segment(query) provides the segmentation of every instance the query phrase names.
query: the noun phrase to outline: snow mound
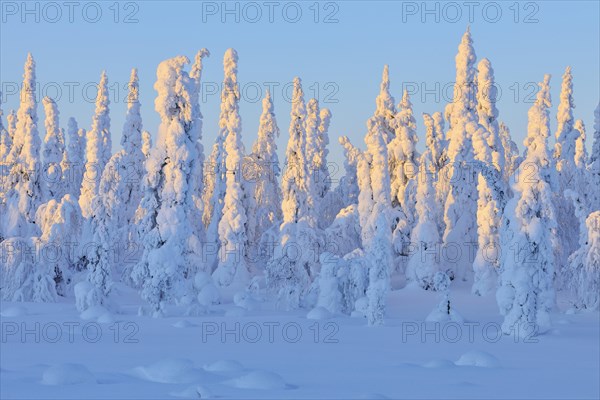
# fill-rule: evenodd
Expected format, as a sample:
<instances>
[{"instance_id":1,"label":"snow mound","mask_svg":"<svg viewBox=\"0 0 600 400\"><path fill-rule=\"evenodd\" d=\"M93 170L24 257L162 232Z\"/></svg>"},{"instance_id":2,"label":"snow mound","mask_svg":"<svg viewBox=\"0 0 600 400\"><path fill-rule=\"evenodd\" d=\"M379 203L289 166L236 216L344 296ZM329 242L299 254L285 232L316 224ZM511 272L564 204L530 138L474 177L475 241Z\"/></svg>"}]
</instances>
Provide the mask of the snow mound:
<instances>
[{"instance_id":1,"label":"snow mound","mask_svg":"<svg viewBox=\"0 0 600 400\"><path fill-rule=\"evenodd\" d=\"M94 306L87 309L80 314L80 318L84 320L100 319L102 316L102 318L107 314L111 315L110 314L107 309L101 306Z\"/></svg>"},{"instance_id":2,"label":"snow mound","mask_svg":"<svg viewBox=\"0 0 600 400\"><path fill-rule=\"evenodd\" d=\"M254 371L238 378L227 381L231 386L242 389L255 389L266 390L285 389L287 386L282 377L275 373L266 371Z\"/></svg>"},{"instance_id":3,"label":"snow mound","mask_svg":"<svg viewBox=\"0 0 600 400\"><path fill-rule=\"evenodd\" d=\"M463 323L464 321L463 317L460 314L453 310L450 310L450 314L445 311L442 311L438 309L434 309L427 317L425 320L427 322L452 322Z\"/></svg>"},{"instance_id":4,"label":"snow mound","mask_svg":"<svg viewBox=\"0 0 600 400\"><path fill-rule=\"evenodd\" d=\"M211 372L236 372L241 371L245 368L240 363L234 360L220 360L209 364L204 365L204 370Z\"/></svg>"},{"instance_id":5,"label":"snow mound","mask_svg":"<svg viewBox=\"0 0 600 400\"><path fill-rule=\"evenodd\" d=\"M192 361L185 359L166 359L164 360L158 361L148 366L135 368L134 371L140 378L150 381L160 383L191 383L195 381L199 378L198 372L194 369Z\"/></svg>"},{"instance_id":6,"label":"snow mound","mask_svg":"<svg viewBox=\"0 0 600 400\"><path fill-rule=\"evenodd\" d=\"M456 364L449 360L443 359L436 359L438 360L433 360L423 364L423 367L428 368L450 368L456 366L454 365Z\"/></svg>"},{"instance_id":7,"label":"snow mound","mask_svg":"<svg viewBox=\"0 0 600 400\"><path fill-rule=\"evenodd\" d=\"M69 385L85 383L96 383L94 375L84 366L80 364L72 364L68 363L66 364L62 364L50 367L43 372L42 383L48 385Z\"/></svg>"},{"instance_id":8,"label":"snow mound","mask_svg":"<svg viewBox=\"0 0 600 400\"><path fill-rule=\"evenodd\" d=\"M101 315L97 318L97 322L101 324L111 324L115 322L113 315L109 312L107 312Z\"/></svg>"},{"instance_id":9,"label":"snow mound","mask_svg":"<svg viewBox=\"0 0 600 400\"><path fill-rule=\"evenodd\" d=\"M328 310L323 307L317 307L308 312L308 313L306 317L307 319L316 320L323 320L331 318L331 314Z\"/></svg>"},{"instance_id":10,"label":"snow mound","mask_svg":"<svg viewBox=\"0 0 600 400\"><path fill-rule=\"evenodd\" d=\"M244 292L239 292L235 294L233 300L235 305L249 311L253 311L260 308L260 303L253 297L251 293L247 291L242 291Z\"/></svg>"},{"instance_id":11,"label":"snow mound","mask_svg":"<svg viewBox=\"0 0 600 400\"><path fill-rule=\"evenodd\" d=\"M0 312L0 316L5 317L17 317L27 315L27 310L25 307L21 306L16 306L12 307L9 307Z\"/></svg>"},{"instance_id":12,"label":"snow mound","mask_svg":"<svg viewBox=\"0 0 600 400\"><path fill-rule=\"evenodd\" d=\"M232 317L236 318L243 317L247 314L247 310L244 308L237 306L233 306L229 308L228 308L224 315L227 317Z\"/></svg>"},{"instance_id":13,"label":"snow mound","mask_svg":"<svg viewBox=\"0 0 600 400\"><path fill-rule=\"evenodd\" d=\"M197 325L192 323L187 320L180 320L172 325L173 327L178 328L188 328L197 326Z\"/></svg>"},{"instance_id":14,"label":"snow mound","mask_svg":"<svg viewBox=\"0 0 600 400\"><path fill-rule=\"evenodd\" d=\"M470 351L465 353L456 361L455 365L462 366L470 366L492 368L500 367L500 363L498 359L492 355L486 352L480 351Z\"/></svg>"},{"instance_id":15,"label":"snow mound","mask_svg":"<svg viewBox=\"0 0 600 400\"><path fill-rule=\"evenodd\" d=\"M213 397L212 392L207 388L203 386L197 385L199 386L191 386L187 388L182 391L176 392L170 394L175 397L195 399L207 399Z\"/></svg>"}]
</instances>

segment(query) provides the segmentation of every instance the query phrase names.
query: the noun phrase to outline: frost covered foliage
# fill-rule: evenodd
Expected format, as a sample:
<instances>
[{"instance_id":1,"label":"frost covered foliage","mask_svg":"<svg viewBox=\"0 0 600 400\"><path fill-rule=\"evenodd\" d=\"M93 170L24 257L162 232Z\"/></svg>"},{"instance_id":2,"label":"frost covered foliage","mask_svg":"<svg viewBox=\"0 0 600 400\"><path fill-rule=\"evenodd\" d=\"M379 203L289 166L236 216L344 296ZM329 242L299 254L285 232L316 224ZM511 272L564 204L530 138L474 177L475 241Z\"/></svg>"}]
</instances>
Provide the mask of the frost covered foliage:
<instances>
[{"instance_id":1,"label":"frost covered foliage","mask_svg":"<svg viewBox=\"0 0 600 400\"><path fill-rule=\"evenodd\" d=\"M595 110L593 145L592 143L592 150L589 159L588 169L589 171L589 183L590 192L588 196L589 209L592 211L600 210L600 102Z\"/></svg>"},{"instance_id":2,"label":"frost covered foliage","mask_svg":"<svg viewBox=\"0 0 600 400\"><path fill-rule=\"evenodd\" d=\"M573 115L573 110L575 106L573 98L573 88L571 68L567 67L563 76L557 118L556 144L554 153L558 182L557 192L555 196L556 219L562 224L558 232L559 236L559 246L556 252L557 272L568 265L568 256L577 248L578 226L573 207L572 202L563 195L566 190L582 190L576 186L580 172L576 167L575 161L576 145L580 132L574 128L575 121Z\"/></svg>"},{"instance_id":3,"label":"frost covered foliage","mask_svg":"<svg viewBox=\"0 0 600 400\"><path fill-rule=\"evenodd\" d=\"M512 140L509 128L502 122L500 122L499 127L499 131L500 139L502 143L505 158L504 163L504 172L503 177L506 182L513 176L520 163L522 160L516 143Z\"/></svg>"},{"instance_id":4,"label":"frost covered foliage","mask_svg":"<svg viewBox=\"0 0 600 400\"><path fill-rule=\"evenodd\" d=\"M390 218L391 206L388 155L381 118L372 117L367 124L368 131L365 141L367 145L366 155L360 160L358 169L360 193L358 205L358 209L362 240L369 266L368 277L366 317L369 325L378 325L383 324L385 311L385 298L389 288L389 271L392 264L392 235Z\"/></svg>"},{"instance_id":5,"label":"frost covered foliage","mask_svg":"<svg viewBox=\"0 0 600 400\"><path fill-rule=\"evenodd\" d=\"M549 124L550 92L549 84L550 76L546 75L541 85L534 104L529 111L528 135L524 142L528 147L527 156L517 172L521 178L516 179L513 188L515 195L506 206L505 217L507 221L502 231L508 251L504 251L501 258L500 275L500 285L496 294L498 304L504 319L502 329L505 334L523 336L547 331L550 327L550 313L554 305L555 297L553 282L555 265L553 247L556 241L556 232L557 226L550 180L553 173L547 143L550 132ZM539 168L527 168L533 165Z\"/></svg>"},{"instance_id":6,"label":"frost covered foliage","mask_svg":"<svg viewBox=\"0 0 600 400\"><path fill-rule=\"evenodd\" d=\"M98 87L98 93L96 101L95 112L92 122L91 130L87 132L86 147L86 162L79 203L84 218L89 219L92 213L92 202L99 192L100 180L106 164L109 160L112 146L110 131L108 80L105 72L103 72Z\"/></svg>"},{"instance_id":7,"label":"frost covered foliage","mask_svg":"<svg viewBox=\"0 0 600 400\"><path fill-rule=\"evenodd\" d=\"M253 201L248 212L248 240L256 255L263 253L263 234L270 229L279 225L282 219L281 204L281 191L278 180L280 171L276 140L280 134L275 115L271 95L268 90L262 102L262 110L257 139L253 146L251 158L252 176L254 184Z\"/></svg>"},{"instance_id":8,"label":"frost covered foliage","mask_svg":"<svg viewBox=\"0 0 600 400\"><path fill-rule=\"evenodd\" d=\"M139 205L142 195L142 186L144 173L143 166L145 159L142 149L142 121L140 112L139 89L137 70L133 68L130 79L127 111L121 139L122 150L113 155L105 167L102 173L99 189L101 194L102 209L106 216L103 224L111 233L112 241L119 244L124 249L134 238L134 219L136 210ZM121 259L119 255L116 259Z\"/></svg>"},{"instance_id":9,"label":"frost covered foliage","mask_svg":"<svg viewBox=\"0 0 600 400\"><path fill-rule=\"evenodd\" d=\"M373 117L381 118L384 132L384 136L386 143L390 143L395 136L395 128L396 124L395 121L396 111L394 98L390 95L390 90L389 69L388 65L385 65L383 70L381 83L380 86L380 92L376 99L376 109Z\"/></svg>"},{"instance_id":10,"label":"frost covered foliage","mask_svg":"<svg viewBox=\"0 0 600 400\"><path fill-rule=\"evenodd\" d=\"M152 139L151 135L148 131L144 130L142 133L142 152L144 155L147 159L150 153L150 149L152 148Z\"/></svg>"},{"instance_id":11,"label":"frost covered foliage","mask_svg":"<svg viewBox=\"0 0 600 400\"><path fill-rule=\"evenodd\" d=\"M503 179L505 156L497 120L498 112L496 105L496 89L494 82L493 70L490 63L486 58L479 63L478 87L478 112L480 127L473 132L472 141L476 160L481 163L479 168L484 170L477 175L477 214L478 250L473 263L474 279L472 290L476 295L487 295L496 287L496 272L499 264L500 234L501 216L507 200L507 186Z\"/></svg>"},{"instance_id":12,"label":"frost covered foliage","mask_svg":"<svg viewBox=\"0 0 600 400\"><path fill-rule=\"evenodd\" d=\"M407 218L408 230L412 229L414 225L414 217L411 209L415 203L416 189L416 177L418 173L418 158L420 157L416 150L416 145L418 138L416 131L416 121L413 115L412 106L409 97L408 92L405 90L401 101L398 106L398 111L395 117L395 137L389 144L388 148L389 166L391 185L391 194L392 204L399 205L404 214Z\"/></svg>"},{"instance_id":13,"label":"frost covered foliage","mask_svg":"<svg viewBox=\"0 0 600 400\"><path fill-rule=\"evenodd\" d=\"M65 194L71 194L75 200L79 197L82 184L85 160L85 129L78 129L77 121L73 118L69 118L67 126L67 135L68 143L61 162L61 167L63 172L64 186Z\"/></svg>"},{"instance_id":14,"label":"frost covered foliage","mask_svg":"<svg viewBox=\"0 0 600 400\"><path fill-rule=\"evenodd\" d=\"M81 218L78 204L70 195L66 195L59 201L53 199L38 208L36 216L41 232L41 236L22 238L16 237L5 240L2 244L3 269L0 273L2 277L2 298L6 300L19 301L50 302L56 301L57 295L66 296L70 286L72 273L78 260L74 258L74 252L67 250L77 245L80 235Z\"/></svg>"},{"instance_id":15,"label":"frost covered foliage","mask_svg":"<svg viewBox=\"0 0 600 400\"><path fill-rule=\"evenodd\" d=\"M76 308L82 312L92 307L108 305L108 297L113 286L111 274L111 268L110 257L112 249L110 235L112 235L111 226L108 220L109 216L101 198L95 198L92 204L91 227L91 235L92 241L86 252L87 279L75 285Z\"/></svg>"},{"instance_id":16,"label":"frost covered foliage","mask_svg":"<svg viewBox=\"0 0 600 400\"><path fill-rule=\"evenodd\" d=\"M43 102L45 117L45 124L46 134L44 139L42 173L44 196L45 201L52 199L60 199L64 193L64 181L61 163L65 149L64 133L59 126L59 114L56 102L48 97L44 97Z\"/></svg>"},{"instance_id":17,"label":"frost covered foliage","mask_svg":"<svg viewBox=\"0 0 600 400\"><path fill-rule=\"evenodd\" d=\"M341 210L338 214L333 222L325 231L325 238L326 246L325 251L338 256L342 257L354 250L362 247L361 234L361 230L359 220L358 210L356 205L351 205Z\"/></svg>"},{"instance_id":18,"label":"frost covered foliage","mask_svg":"<svg viewBox=\"0 0 600 400\"><path fill-rule=\"evenodd\" d=\"M443 220L443 210L449 188L449 180L445 178L445 172L448 160L447 153L447 149L448 143L444 136L443 128L444 124L443 117L439 111L431 115L424 113L423 116L424 123L426 130L426 148L424 155L429 164L425 171L434 175L432 183L435 189L435 199L436 205L435 210L436 214L434 220L438 228L439 236L443 233L444 229ZM419 177L424 177L419 171ZM425 159L422 156L421 160Z\"/></svg>"},{"instance_id":19,"label":"frost covered foliage","mask_svg":"<svg viewBox=\"0 0 600 400\"><path fill-rule=\"evenodd\" d=\"M240 96L237 78L237 65L238 59L237 52L233 49L227 49L224 58L224 79L221 100L221 114L220 127L225 138L226 166L226 185L223 214L218 227L220 250L218 266L212 275L217 287L230 287L241 290L248 281L251 273L245 260L246 248L246 228L247 220L245 202L245 191L241 168L244 155L244 147L241 137L241 119L239 113L239 102Z\"/></svg>"},{"instance_id":20,"label":"frost covered foliage","mask_svg":"<svg viewBox=\"0 0 600 400\"><path fill-rule=\"evenodd\" d=\"M35 235L39 232L35 222L35 214L39 206L43 201L43 183L40 171L40 147L41 143L37 125L38 119L37 115L35 61L29 53L24 67L23 82L20 97L20 102L12 145L8 160L10 172L9 177L9 190L6 196L6 216L2 216L5 236L24 236Z\"/></svg>"},{"instance_id":21,"label":"frost covered foliage","mask_svg":"<svg viewBox=\"0 0 600 400\"><path fill-rule=\"evenodd\" d=\"M359 190L357 176L357 166L361 153L361 151L352 144L347 136L341 136L338 140L343 149L344 155L344 167L345 173L340 179L338 186L333 191L333 198L336 199L340 210L352 204L357 204ZM331 206L333 207L333 202L330 202Z\"/></svg>"},{"instance_id":22,"label":"frost covered foliage","mask_svg":"<svg viewBox=\"0 0 600 400\"><path fill-rule=\"evenodd\" d=\"M290 119L289 138L286 153L286 167L282 182L282 204L283 222L280 228L279 242L272 257L267 264L266 279L269 290L277 296L278 302L281 307L291 309L299 307L311 281L311 276L318 267L318 255L314 252L318 239L315 232L315 221L311 219L308 209L309 196L306 180L306 136L305 123L307 116L303 93L300 79L295 77Z\"/></svg>"},{"instance_id":23,"label":"frost covered foliage","mask_svg":"<svg viewBox=\"0 0 600 400\"><path fill-rule=\"evenodd\" d=\"M192 106L192 97L195 93L195 83L183 68L190 61L183 55L162 62L157 69L157 79L154 88L159 93L154 105L161 118L156 146L152 151L146 163L147 173L145 184L145 192L140 205L142 215L139 228L144 247L141 260L132 271L132 280L142 287L142 297L151 305L151 311L154 316L164 315L166 303L172 302L190 304L194 301L194 293L191 281L197 272L206 272L200 255L201 244L192 222L195 204L193 198L195 185L200 185L193 173L198 158L196 143L199 133L195 120L200 117L197 113L198 109Z\"/></svg>"},{"instance_id":24,"label":"frost covered foliage","mask_svg":"<svg viewBox=\"0 0 600 400\"><path fill-rule=\"evenodd\" d=\"M572 279L570 283L576 294L576 301L575 306L580 309L596 310L600 305L600 210L590 213L581 229L580 246L569 258L569 267Z\"/></svg>"},{"instance_id":25,"label":"frost covered foliage","mask_svg":"<svg viewBox=\"0 0 600 400\"><path fill-rule=\"evenodd\" d=\"M483 129L478 123L476 112L476 77L475 62L476 58L472 43L470 30L463 35L456 59L456 79L453 102L449 104L446 111L449 116L450 128L448 135L450 139L448 151L449 167L445 174L445 178L450 180L450 187L445 204L444 217L445 231L443 237L443 243L446 248L454 247L460 249L459 255L451 259L447 257L444 268L452 278L466 279L470 266L467 248L477 242L476 219L477 204L476 175L474 164L473 134Z\"/></svg>"},{"instance_id":26,"label":"frost covered foliage","mask_svg":"<svg viewBox=\"0 0 600 400\"><path fill-rule=\"evenodd\" d=\"M418 185L417 189L415 210L417 217L416 224L411 234L411 241L416 246L416 250L412 255L409 260L406 272L406 276L410 281L417 282L423 289L430 290L434 290L433 282L433 278L440 268L440 249L441 241L436 220L439 214L436 201L436 194L434 184L434 172L433 161L431 158L431 152L427 152L421 157L418 178Z\"/></svg>"}]
</instances>

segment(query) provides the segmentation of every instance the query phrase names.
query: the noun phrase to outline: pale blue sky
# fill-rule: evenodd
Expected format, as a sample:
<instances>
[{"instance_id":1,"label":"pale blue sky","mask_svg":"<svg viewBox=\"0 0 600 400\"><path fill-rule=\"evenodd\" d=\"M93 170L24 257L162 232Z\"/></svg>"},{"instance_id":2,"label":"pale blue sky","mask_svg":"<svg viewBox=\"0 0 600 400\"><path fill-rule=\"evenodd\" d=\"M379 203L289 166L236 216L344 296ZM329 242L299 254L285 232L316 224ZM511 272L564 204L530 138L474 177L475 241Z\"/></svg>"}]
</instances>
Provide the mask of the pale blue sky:
<instances>
[{"instance_id":1,"label":"pale blue sky","mask_svg":"<svg viewBox=\"0 0 600 400\"><path fill-rule=\"evenodd\" d=\"M239 3L237 13L222 15L222 2L168 1L119 2L117 15L114 1L96 2L103 14L95 24L97 7L89 2L77 2L70 22L69 9L60 2L60 18L55 7L35 2L26 3L34 13L26 15L20 2L2 1L2 21L0 35L0 82L7 93L21 80L23 63L29 50L37 61L37 75L46 95L55 96L60 91L59 107L63 127L70 116L75 116L82 127L90 127L94 104L86 99L95 93L88 85L98 80L103 68L114 85L110 92L119 100L111 105L113 142L118 149L125 109L125 88L132 66L139 69L144 127L155 135L159 119L154 110L154 84L156 67L161 60L182 54L192 58L199 48L207 47L213 55L206 60L203 79L211 89L222 80L222 55L227 48L234 47L239 53L239 80L246 95L240 106L243 123L243 138L248 150L255 139L261 107L258 97L268 85L275 85L275 109L282 134L278 144L282 156L286 145L290 105L282 91L296 75L302 77L307 100L318 92L321 103L332 110L330 160L341 163L342 153L337 141L338 135L346 135L362 147L366 120L373 113L383 65L389 63L392 92L398 103L404 82L432 90L438 85L437 95L429 93L423 100L421 88L412 98L422 147L424 135L421 112L443 111L452 89L444 90L454 79L454 59L461 36L470 22L477 57L491 60L502 95L499 102L500 118L508 124L519 147L526 132L528 101L534 87L529 83L541 81L544 73L552 73L552 95L555 111L560 89L560 79L565 67L571 64L574 76L576 117L584 120L590 138L593 127L593 112L600 98L599 63L600 11L598 1L553 1L519 2L475 2L471 22L468 7L462 2L428 2L427 7L438 12L423 15L422 2L364 1L319 2L317 17L314 2ZM218 128L219 94L207 94L201 104L204 117L203 142L209 152ZM5 93L4 113L18 106L18 95ZM69 101L69 86L74 88L74 101ZM40 127L43 127L43 109L39 106ZM138 22L123 23L127 15ZM303 14L293 23L299 8ZM234 10L236 2L229 2L227 6Z\"/></svg>"}]
</instances>

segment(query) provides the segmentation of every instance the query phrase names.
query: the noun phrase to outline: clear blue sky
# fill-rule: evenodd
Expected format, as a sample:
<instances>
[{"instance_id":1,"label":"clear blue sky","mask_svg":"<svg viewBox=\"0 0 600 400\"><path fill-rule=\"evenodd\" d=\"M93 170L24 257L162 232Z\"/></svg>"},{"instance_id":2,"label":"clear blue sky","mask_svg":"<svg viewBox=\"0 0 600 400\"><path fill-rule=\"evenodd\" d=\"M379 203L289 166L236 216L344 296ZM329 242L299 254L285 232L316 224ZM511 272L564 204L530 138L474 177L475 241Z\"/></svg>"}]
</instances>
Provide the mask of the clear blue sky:
<instances>
[{"instance_id":1,"label":"clear blue sky","mask_svg":"<svg viewBox=\"0 0 600 400\"><path fill-rule=\"evenodd\" d=\"M268 85L274 85L275 109L282 135L278 143L281 155L285 151L290 107L283 92L295 75L303 78L306 99L317 94L322 104L332 110L330 160L341 163L342 153L337 141L338 135L346 135L362 147L366 120L373 113L383 65L389 63L393 96L399 102L404 84L416 83L419 90L412 97L422 147L424 135L421 112L443 111L454 76L454 59L461 36L470 22L477 57L491 59L502 94L499 102L500 118L507 123L520 147L525 134L530 95L545 73L552 73L552 99L556 110L562 74L566 65L572 65L574 76L576 117L585 120L589 138L593 127L593 112L600 98L599 63L600 11L598 1L548 1L526 2L476 2L472 10L463 2L427 2L425 11L422 2L363 1L316 2L226 3L232 13L226 14L221 2L159 1L115 2L80 2L71 10L60 1L51 6L36 2L26 3L32 13L27 13L20 2L2 1L2 21L0 35L0 80L6 93L20 80L27 52L32 52L37 63L37 75L46 95L62 97L58 101L63 127L70 116L75 116L82 127L90 127L94 105L89 99L95 93L91 83L97 81L104 68L113 84L111 111L113 142L118 149L125 110L125 89L132 66L139 69L144 127L155 135L159 119L154 110L154 84L156 67L161 60L182 54L192 58L199 48L207 47L213 55L206 60L203 79L210 90L222 81L222 55L227 48L234 47L239 53L239 79L246 96L241 104L244 141L248 150L256 136L261 106L258 98ZM206 94L202 104L204 117L203 142L209 152L218 128L219 94ZM4 113L18 106L18 95L4 94ZM40 126L43 135L43 109L39 106ZM422 88L435 91L422 98Z\"/></svg>"}]
</instances>

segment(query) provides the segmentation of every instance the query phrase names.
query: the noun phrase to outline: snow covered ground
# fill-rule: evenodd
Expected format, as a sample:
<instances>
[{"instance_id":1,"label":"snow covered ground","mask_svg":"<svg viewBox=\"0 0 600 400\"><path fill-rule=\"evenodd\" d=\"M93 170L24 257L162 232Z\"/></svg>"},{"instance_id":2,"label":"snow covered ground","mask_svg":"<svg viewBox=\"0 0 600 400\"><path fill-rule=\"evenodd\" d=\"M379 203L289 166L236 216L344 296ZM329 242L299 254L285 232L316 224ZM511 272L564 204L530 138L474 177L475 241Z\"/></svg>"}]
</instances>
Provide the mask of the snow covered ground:
<instances>
[{"instance_id":1,"label":"snow covered ground","mask_svg":"<svg viewBox=\"0 0 600 400\"><path fill-rule=\"evenodd\" d=\"M326 319L309 319L307 310L281 312L269 303L238 306L217 306L205 316L182 316L177 308L169 308L166 318L139 317L137 311L142 302L135 291L119 285L120 312L111 314L93 308L79 315L71 298L59 303L1 303L0 398L23 398L140 398L149 399L180 398L447 398L600 398L600 321L598 312L573 314L553 313L553 327L550 332L531 339L499 335L501 318L493 295L483 298L470 295L470 287L452 286L453 309L465 320L461 323L424 322L439 301L437 294L409 286L389 293L385 326L367 327L366 319L337 316ZM559 295L559 310L569 308ZM323 313L313 312L310 317L324 317Z\"/></svg>"}]
</instances>

